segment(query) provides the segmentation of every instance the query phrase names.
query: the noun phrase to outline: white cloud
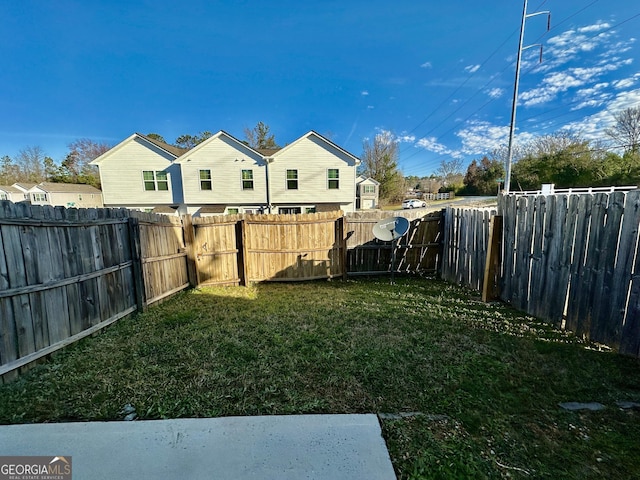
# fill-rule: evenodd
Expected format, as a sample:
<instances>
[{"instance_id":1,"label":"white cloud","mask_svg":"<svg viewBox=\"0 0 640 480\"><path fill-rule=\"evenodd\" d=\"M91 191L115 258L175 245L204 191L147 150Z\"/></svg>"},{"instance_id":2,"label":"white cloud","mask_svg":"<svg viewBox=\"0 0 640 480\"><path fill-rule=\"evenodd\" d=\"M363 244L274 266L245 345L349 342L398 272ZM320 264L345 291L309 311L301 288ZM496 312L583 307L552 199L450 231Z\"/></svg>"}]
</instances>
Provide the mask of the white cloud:
<instances>
[{"instance_id":1,"label":"white cloud","mask_svg":"<svg viewBox=\"0 0 640 480\"><path fill-rule=\"evenodd\" d=\"M421 68L432 68L432 63L428 61L420 65Z\"/></svg>"},{"instance_id":2,"label":"white cloud","mask_svg":"<svg viewBox=\"0 0 640 480\"><path fill-rule=\"evenodd\" d=\"M617 90L629 88L635 84L640 77L640 73L637 73L631 77L626 78L618 80L613 82L613 85Z\"/></svg>"},{"instance_id":3,"label":"white cloud","mask_svg":"<svg viewBox=\"0 0 640 480\"><path fill-rule=\"evenodd\" d=\"M599 65L592 67L580 67L570 68L565 71L558 71L547 74L543 79L540 86L523 92L519 95L519 99L525 107L528 107L549 102L557 98L558 94L565 92L573 88L583 87L597 81L603 76L624 66L629 64L629 59L621 60L619 58L617 62Z\"/></svg>"},{"instance_id":4,"label":"white cloud","mask_svg":"<svg viewBox=\"0 0 640 480\"><path fill-rule=\"evenodd\" d=\"M465 67L464 66L464 70L472 74L476 72L480 69L481 65L477 64L478 65L469 65Z\"/></svg>"},{"instance_id":5,"label":"white cloud","mask_svg":"<svg viewBox=\"0 0 640 480\"><path fill-rule=\"evenodd\" d=\"M401 135L396 137L397 141L400 143L411 143L415 142L416 138L415 135L403 134Z\"/></svg>"},{"instance_id":6,"label":"white cloud","mask_svg":"<svg viewBox=\"0 0 640 480\"><path fill-rule=\"evenodd\" d=\"M484 121L470 121L464 128L455 134L462 140L462 152L468 155L475 155L487 153L504 145L508 142L509 126L497 126Z\"/></svg>"},{"instance_id":7,"label":"white cloud","mask_svg":"<svg viewBox=\"0 0 640 480\"><path fill-rule=\"evenodd\" d=\"M368 105L367 108L368 109L370 110L376 108L372 105Z\"/></svg>"},{"instance_id":8,"label":"white cloud","mask_svg":"<svg viewBox=\"0 0 640 480\"><path fill-rule=\"evenodd\" d=\"M501 88L493 88L487 92L488 96L495 99L499 98L503 96L505 92L505 90Z\"/></svg>"},{"instance_id":9,"label":"white cloud","mask_svg":"<svg viewBox=\"0 0 640 480\"><path fill-rule=\"evenodd\" d=\"M610 24L605 22L598 22L598 23L581 27L577 29L571 29L550 38L545 42L545 49L543 64L536 65L538 61L536 55L535 64L533 60L523 61L523 69L533 69L538 72L546 72L565 64L576 58L579 54L587 52L592 52L597 48L603 46L607 47L607 57L624 51L630 42L620 42L611 46L610 39L615 34L611 31L602 31L610 29Z\"/></svg>"},{"instance_id":10,"label":"white cloud","mask_svg":"<svg viewBox=\"0 0 640 480\"><path fill-rule=\"evenodd\" d=\"M563 129L579 135L588 140L602 140L606 138L603 132L615 122L614 115L619 112L627 108L640 105L640 89L630 90L631 91L619 92L611 101L607 103L603 109L596 113L564 126Z\"/></svg>"},{"instance_id":11,"label":"white cloud","mask_svg":"<svg viewBox=\"0 0 640 480\"><path fill-rule=\"evenodd\" d=\"M363 96L368 96L369 94L369 92L365 90L366 91L362 91L361 94Z\"/></svg>"},{"instance_id":12,"label":"white cloud","mask_svg":"<svg viewBox=\"0 0 640 480\"><path fill-rule=\"evenodd\" d=\"M416 142L415 146L438 154L445 155L451 155L455 156L460 154L458 154L444 145L438 142L436 137L423 137Z\"/></svg>"}]
</instances>

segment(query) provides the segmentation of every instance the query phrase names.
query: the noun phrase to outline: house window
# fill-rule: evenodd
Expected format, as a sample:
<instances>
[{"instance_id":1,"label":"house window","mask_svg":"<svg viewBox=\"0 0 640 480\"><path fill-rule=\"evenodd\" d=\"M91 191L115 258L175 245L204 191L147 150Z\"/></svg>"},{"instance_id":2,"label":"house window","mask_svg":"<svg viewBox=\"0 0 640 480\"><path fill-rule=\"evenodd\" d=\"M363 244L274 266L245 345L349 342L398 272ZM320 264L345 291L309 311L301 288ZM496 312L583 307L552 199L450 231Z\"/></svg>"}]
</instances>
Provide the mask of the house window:
<instances>
[{"instance_id":1,"label":"house window","mask_svg":"<svg viewBox=\"0 0 640 480\"><path fill-rule=\"evenodd\" d=\"M37 202L46 202L47 200L47 194L45 193L33 193L32 196L32 201Z\"/></svg>"},{"instance_id":2,"label":"house window","mask_svg":"<svg viewBox=\"0 0 640 480\"><path fill-rule=\"evenodd\" d=\"M287 185L287 189L290 190L297 190L298 188L298 170L293 169L291 170L288 169L286 172Z\"/></svg>"},{"instance_id":3,"label":"house window","mask_svg":"<svg viewBox=\"0 0 640 480\"><path fill-rule=\"evenodd\" d=\"M146 191L168 191L168 173L161 171L143 171L144 189Z\"/></svg>"},{"instance_id":4,"label":"house window","mask_svg":"<svg viewBox=\"0 0 640 480\"><path fill-rule=\"evenodd\" d=\"M339 169L328 169L328 176L327 174L328 182L328 189L339 189Z\"/></svg>"},{"instance_id":5,"label":"house window","mask_svg":"<svg viewBox=\"0 0 640 480\"><path fill-rule=\"evenodd\" d=\"M6 193L2 192L0 192L0 200L6 200L8 199L8 195Z\"/></svg>"},{"instance_id":6,"label":"house window","mask_svg":"<svg viewBox=\"0 0 640 480\"><path fill-rule=\"evenodd\" d=\"M363 193L366 194L375 194L375 186L373 185L363 185Z\"/></svg>"},{"instance_id":7,"label":"house window","mask_svg":"<svg viewBox=\"0 0 640 480\"><path fill-rule=\"evenodd\" d=\"M245 190L253 190L254 188L253 175L253 170L249 169L250 170L242 170L242 189Z\"/></svg>"},{"instance_id":8,"label":"house window","mask_svg":"<svg viewBox=\"0 0 640 480\"><path fill-rule=\"evenodd\" d=\"M301 207L281 207L277 210L279 214L300 214L301 212Z\"/></svg>"},{"instance_id":9,"label":"house window","mask_svg":"<svg viewBox=\"0 0 640 480\"><path fill-rule=\"evenodd\" d=\"M229 215L238 214L239 212L239 208L227 208L227 214Z\"/></svg>"},{"instance_id":10,"label":"house window","mask_svg":"<svg viewBox=\"0 0 640 480\"><path fill-rule=\"evenodd\" d=\"M316 213L316 207L305 207L305 213L308 214L312 213Z\"/></svg>"},{"instance_id":11,"label":"house window","mask_svg":"<svg viewBox=\"0 0 640 480\"><path fill-rule=\"evenodd\" d=\"M212 185L211 170L207 169L208 170L201 170L199 171L200 183L200 189L203 190L212 190Z\"/></svg>"}]
</instances>

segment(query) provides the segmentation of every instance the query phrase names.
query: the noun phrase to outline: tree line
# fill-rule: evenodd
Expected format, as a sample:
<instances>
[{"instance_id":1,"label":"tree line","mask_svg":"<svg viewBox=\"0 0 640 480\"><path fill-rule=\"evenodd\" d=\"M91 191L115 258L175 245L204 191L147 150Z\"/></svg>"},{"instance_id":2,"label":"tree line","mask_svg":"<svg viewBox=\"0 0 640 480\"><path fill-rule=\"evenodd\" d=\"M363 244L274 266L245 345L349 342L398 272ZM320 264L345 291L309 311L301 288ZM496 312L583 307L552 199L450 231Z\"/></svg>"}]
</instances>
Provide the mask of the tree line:
<instances>
[{"instance_id":1,"label":"tree line","mask_svg":"<svg viewBox=\"0 0 640 480\"><path fill-rule=\"evenodd\" d=\"M616 114L614 125L604 132L609 143L590 141L564 131L539 137L515 149L513 157L511 190L538 190L543 183L553 183L559 188L595 186L640 185L640 107L630 107ZM380 183L379 197L382 204L401 201L409 188L431 193L449 191L469 195L494 195L504 180L507 154L506 149L499 149L470 163L464 173L462 160L455 158L443 159L435 173L427 177L403 176L398 166L399 156L398 141L391 132L384 132L364 141L359 174L372 178ZM59 165L44 153L40 147L26 147L13 159L6 155L0 158L0 185L10 185L16 182L38 183L44 181L88 184L100 187L98 171L90 162L112 147L89 139L80 139L68 145L69 151ZM259 122L253 129L245 128L243 142L254 149L275 149L279 147L267 124ZM178 136L171 145L188 150L212 136L211 132L205 131L194 135L186 134ZM162 136L155 132L146 135L153 140L169 144Z\"/></svg>"},{"instance_id":2,"label":"tree line","mask_svg":"<svg viewBox=\"0 0 640 480\"><path fill-rule=\"evenodd\" d=\"M578 135L563 131L538 137L531 141L516 148L513 153L511 191L540 189L542 184L552 183L558 188L605 186L640 185L640 107L630 107L614 115L614 124L604 132L604 138L599 141L586 140ZM435 173L428 177L402 176L398 164L398 142L390 132L384 132L364 142L361 168L360 173L380 181L380 200L383 205L396 203L401 200L409 189L413 189L431 193L449 191L462 195L495 195L504 184L507 149L502 148L480 158L472 160L465 172L462 160L455 158L443 159Z\"/></svg>"},{"instance_id":3,"label":"tree line","mask_svg":"<svg viewBox=\"0 0 640 480\"><path fill-rule=\"evenodd\" d=\"M111 145L83 138L68 144L68 152L60 163L57 163L38 146L31 146L21 149L14 158L4 154L0 159L0 185L11 185L15 183L36 183L47 182L88 184L100 188L100 181L98 169L89 163L110 149ZM278 147L268 125L260 121L253 129L245 128L245 144L258 149L273 149ZM190 149L212 136L211 132L205 131L193 135L185 134L178 136L173 143L169 143L160 135L156 133L150 133L146 135L150 139L183 149Z\"/></svg>"}]
</instances>

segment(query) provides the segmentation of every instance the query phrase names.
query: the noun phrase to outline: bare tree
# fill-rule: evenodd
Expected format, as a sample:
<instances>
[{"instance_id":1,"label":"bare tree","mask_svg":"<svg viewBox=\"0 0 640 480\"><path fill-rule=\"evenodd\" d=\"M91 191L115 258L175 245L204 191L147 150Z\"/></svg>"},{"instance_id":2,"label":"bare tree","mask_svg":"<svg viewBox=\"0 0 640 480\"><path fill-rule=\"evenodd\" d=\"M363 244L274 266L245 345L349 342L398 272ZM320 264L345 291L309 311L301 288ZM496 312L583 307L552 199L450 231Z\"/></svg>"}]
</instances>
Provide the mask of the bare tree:
<instances>
[{"instance_id":1,"label":"bare tree","mask_svg":"<svg viewBox=\"0 0 640 480\"><path fill-rule=\"evenodd\" d=\"M252 129L245 127L244 131L246 142L249 146L255 149L274 149L279 148L275 140L274 134L270 134L270 127L262 122L258 122L258 124Z\"/></svg>"},{"instance_id":2,"label":"bare tree","mask_svg":"<svg viewBox=\"0 0 640 480\"><path fill-rule=\"evenodd\" d=\"M364 175L374 179L380 183L380 200L393 202L402 198L404 180L398 168L398 158L399 154L397 141L391 132L386 131L375 136L373 141L367 140L363 141L363 148L361 172Z\"/></svg>"},{"instance_id":3,"label":"bare tree","mask_svg":"<svg viewBox=\"0 0 640 480\"><path fill-rule=\"evenodd\" d=\"M464 175L462 171L463 167L463 159L452 158L449 160L442 160L439 167L436 172L440 176L443 183L443 187L448 188L454 188L463 184Z\"/></svg>"},{"instance_id":4,"label":"bare tree","mask_svg":"<svg viewBox=\"0 0 640 480\"><path fill-rule=\"evenodd\" d=\"M45 168L44 163L45 155L41 147L37 146L30 146L24 148L18 152L16 159L16 163L19 173L19 177L18 181L36 183L38 183L46 180Z\"/></svg>"},{"instance_id":5,"label":"bare tree","mask_svg":"<svg viewBox=\"0 0 640 480\"><path fill-rule=\"evenodd\" d=\"M626 151L636 153L640 150L640 107L630 107L614 115L615 123L613 126L605 130L605 134Z\"/></svg>"}]
</instances>

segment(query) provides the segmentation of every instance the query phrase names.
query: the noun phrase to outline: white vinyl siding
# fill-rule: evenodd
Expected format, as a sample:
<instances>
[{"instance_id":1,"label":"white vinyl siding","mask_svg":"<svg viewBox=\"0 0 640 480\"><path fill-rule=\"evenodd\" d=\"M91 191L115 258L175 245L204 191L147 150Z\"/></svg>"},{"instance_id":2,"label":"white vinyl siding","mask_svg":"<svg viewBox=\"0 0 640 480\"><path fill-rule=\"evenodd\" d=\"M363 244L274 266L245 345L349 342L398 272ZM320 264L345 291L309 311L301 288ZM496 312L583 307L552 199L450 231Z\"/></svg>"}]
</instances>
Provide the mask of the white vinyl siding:
<instances>
[{"instance_id":1,"label":"white vinyl siding","mask_svg":"<svg viewBox=\"0 0 640 480\"><path fill-rule=\"evenodd\" d=\"M269 165L269 177L271 181L270 199L272 204L315 205L322 203L340 203L345 211L355 211L355 189L356 167L354 159L314 135L310 135L273 156L274 160ZM287 179L287 170L297 170L299 189L287 189L287 182L279 179ZM335 169L339 171L339 189L328 189L328 169Z\"/></svg>"},{"instance_id":2,"label":"white vinyl siding","mask_svg":"<svg viewBox=\"0 0 640 480\"><path fill-rule=\"evenodd\" d=\"M184 202L189 205L221 204L234 206L249 205L266 205L266 170L263 158L243 145L222 134L213 137L182 157L179 164L181 168L184 192ZM242 190L242 170L251 170L253 174L253 190ZM200 172L204 170L210 170L211 174L212 190L202 190Z\"/></svg>"},{"instance_id":3,"label":"white vinyl siding","mask_svg":"<svg viewBox=\"0 0 640 480\"><path fill-rule=\"evenodd\" d=\"M159 205L180 204L180 198L174 198L174 194L181 198L180 169L172 169L167 182L168 190L161 190L145 191L142 171L166 172L173 167L172 163L173 157L168 153L151 145L136 136L135 138L121 145L112 157L105 158L99 165L104 205L109 206L150 205L154 206Z\"/></svg>"}]
</instances>

